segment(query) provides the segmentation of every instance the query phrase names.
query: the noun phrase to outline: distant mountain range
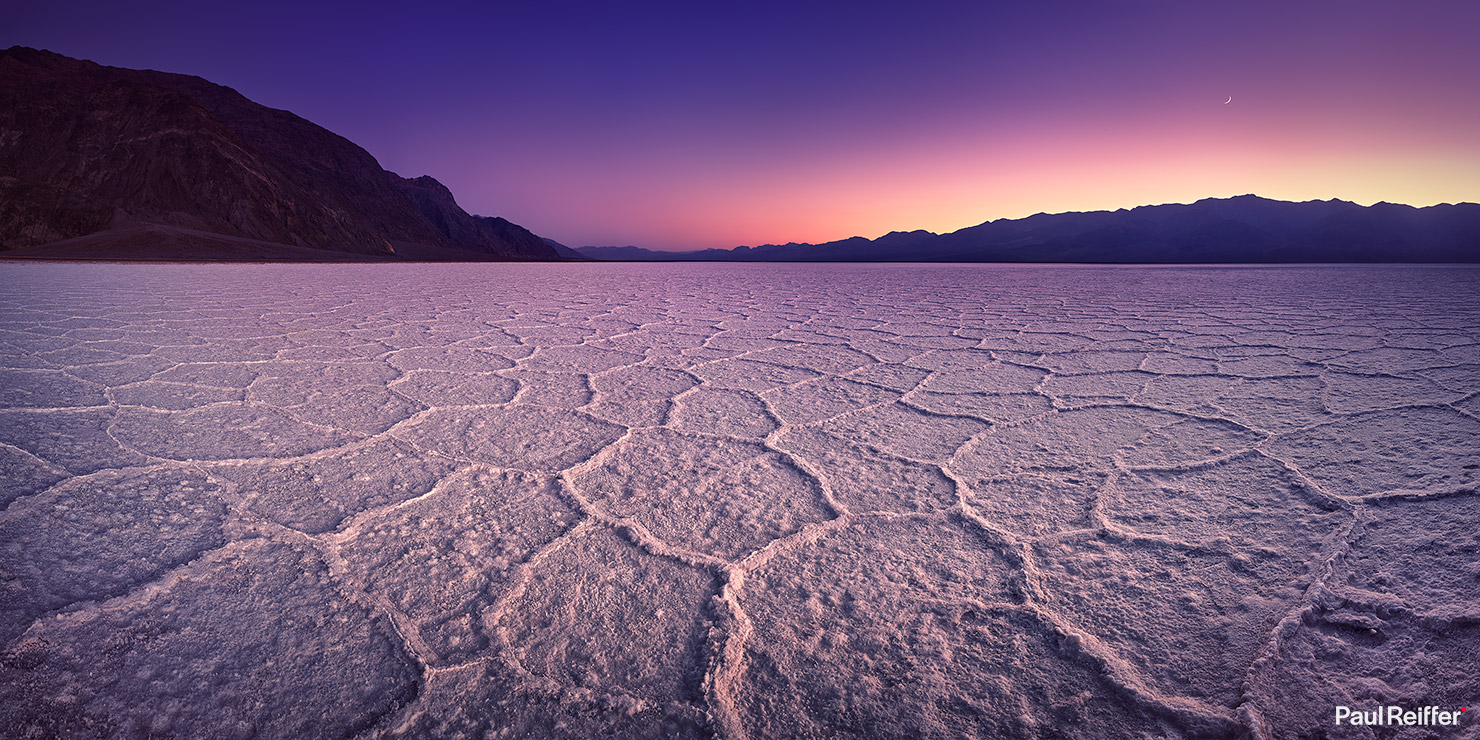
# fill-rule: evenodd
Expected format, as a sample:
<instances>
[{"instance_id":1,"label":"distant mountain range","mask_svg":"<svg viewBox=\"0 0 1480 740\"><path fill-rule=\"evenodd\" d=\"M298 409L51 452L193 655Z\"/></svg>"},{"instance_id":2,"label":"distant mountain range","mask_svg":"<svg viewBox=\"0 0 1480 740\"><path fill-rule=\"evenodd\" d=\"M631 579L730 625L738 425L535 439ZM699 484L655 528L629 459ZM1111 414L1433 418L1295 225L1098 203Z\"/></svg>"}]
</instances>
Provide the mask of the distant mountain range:
<instances>
[{"instance_id":1,"label":"distant mountain range","mask_svg":"<svg viewBox=\"0 0 1480 740\"><path fill-rule=\"evenodd\" d=\"M109 67L23 46L0 51L0 251L0 257L377 260L382 259L560 259L555 250L533 233L503 219L472 216L459 207L448 189L431 177L403 178L386 170L363 148L294 114L256 104L235 91L192 76Z\"/></svg>"},{"instance_id":2,"label":"distant mountain range","mask_svg":"<svg viewBox=\"0 0 1480 740\"><path fill-rule=\"evenodd\" d=\"M1109 211L1040 214L1020 219L1000 219L941 235L926 231L892 232L876 239L858 237L819 244L790 244L680 252L659 252L636 247L581 247L574 251L597 260L688 261L785 261L1183 263L1480 262L1480 203L1444 204L1421 208L1383 202L1367 207L1340 200L1289 202L1248 195Z\"/></svg>"},{"instance_id":3,"label":"distant mountain range","mask_svg":"<svg viewBox=\"0 0 1480 740\"><path fill-rule=\"evenodd\" d=\"M193 76L116 68L20 46L0 51L0 257L81 259L396 260L604 259L608 260L1047 262L1119 263L1480 262L1480 205L1467 203L1419 208L1382 202L1366 208L1346 201L1281 202L1250 195L1113 211L1049 214L998 220L944 234L916 231L814 244L790 244L674 253L631 247L566 247L501 218L473 216L458 206L450 190L429 176L406 179L383 169L365 149L290 112L260 106L233 90Z\"/></svg>"}]
</instances>

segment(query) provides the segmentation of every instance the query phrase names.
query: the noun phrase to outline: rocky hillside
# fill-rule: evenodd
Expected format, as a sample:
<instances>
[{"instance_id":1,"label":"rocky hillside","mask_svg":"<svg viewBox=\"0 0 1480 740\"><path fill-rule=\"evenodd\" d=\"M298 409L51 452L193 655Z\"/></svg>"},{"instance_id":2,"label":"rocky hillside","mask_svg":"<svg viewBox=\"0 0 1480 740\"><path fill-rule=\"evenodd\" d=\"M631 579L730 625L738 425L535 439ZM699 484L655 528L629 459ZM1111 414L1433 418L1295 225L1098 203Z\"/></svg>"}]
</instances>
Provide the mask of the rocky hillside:
<instances>
[{"instance_id":1,"label":"rocky hillside","mask_svg":"<svg viewBox=\"0 0 1480 740\"><path fill-rule=\"evenodd\" d=\"M108 67L22 46L0 51L0 249L14 250L66 240L116 228L139 233L138 224L159 225L262 242L384 258L410 254L448 259L559 259L554 250L530 232L501 219L479 219L460 209L447 189L429 176L407 180L383 169L369 153L348 140L291 113L258 105L231 89L192 76Z\"/></svg>"}]
</instances>

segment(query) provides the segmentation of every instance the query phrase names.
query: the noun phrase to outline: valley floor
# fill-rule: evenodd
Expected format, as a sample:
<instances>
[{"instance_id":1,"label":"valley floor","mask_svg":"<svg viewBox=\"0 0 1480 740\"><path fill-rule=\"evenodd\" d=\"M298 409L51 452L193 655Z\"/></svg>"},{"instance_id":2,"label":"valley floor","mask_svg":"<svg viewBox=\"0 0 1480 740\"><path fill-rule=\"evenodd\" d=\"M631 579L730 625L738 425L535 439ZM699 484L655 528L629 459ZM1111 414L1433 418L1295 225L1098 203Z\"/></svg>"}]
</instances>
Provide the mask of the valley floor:
<instances>
[{"instance_id":1,"label":"valley floor","mask_svg":"<svg viewBox=\"0 0 1480 740\"><path fill-rule=\"evenodd\" d=\"M1334 724L1337 706L1457 709L1480 699L1480 268L1402 266L1226 268L693 264L254 265L3 264L0 273L0 719L9 737L803 737L1477 737L1475 708L1456 727L1356 728Z\"/></svg>"}]
</instances>

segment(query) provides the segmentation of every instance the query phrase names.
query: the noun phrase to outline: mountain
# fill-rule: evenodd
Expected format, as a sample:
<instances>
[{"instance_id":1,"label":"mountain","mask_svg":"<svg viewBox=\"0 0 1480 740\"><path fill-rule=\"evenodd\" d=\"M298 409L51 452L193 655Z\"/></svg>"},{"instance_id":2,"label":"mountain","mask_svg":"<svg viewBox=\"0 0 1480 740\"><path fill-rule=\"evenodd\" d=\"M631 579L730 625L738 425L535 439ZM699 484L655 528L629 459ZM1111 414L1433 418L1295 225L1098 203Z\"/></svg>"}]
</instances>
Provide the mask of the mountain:
<instances>
[{"instance_id":1,"label":"mountain","mask_svg":"<svg viewBox=\"0 0 1480 740\"><path fill-rule=\"evenodd\" d=\"M564 259L588 261L592 259L578 251L550 238L543 238L543 241L549 246L554 249L559 256Z\"/></svg>"},{"instance_id":2,"label":"mountain","mask_svg":"<svg viewBox=\"0 0 1480 740\"><path fill-rule=\"evenodd\" d=\"M556 252L535 235L503 219L473 217L461 209L446 188L430 177L405 179L383 169L369 153L348 140L291 113L258 105L233 90L193 76L109 67L23 46L0 51L0 248L6 256L47 256L47 244L62 241L93 256L153 257L153 242L192 257L213 259L228 241L233 255L253 254L247 243L258 243L261 254L371 259L558 259ZM193 233L227 238L203 240L198 254L188 249Z\"/></svg>"},{"instance_id":3,"label":"mountain","mask_svg":"<svg viewBox=\"0 0 1480 740\"><path fill-rule=\"evenodd\" d=\"M680 260L701 260L712 254L714 259L723 259L722 255L729 255L729 250L704 250L704 252L669 252L650 250L634 246L588 246L575 248L576 252L590 259L601 260L639 261ZM739 249L749 249L743 246Z\"/></svg>"},{"instance_id":4,"label":"mountain","mask_svg":"<svg viewBox=\"0 0 1480 740\"><path fill-rule=\"evenodd\" d=\"M1383 202L1365 207L1341 200L1286 202L1246 195L1222 199L1204 199L1191 204L1167 204L1109 211L1039 214L1019 219L1000 219L942 235L926 231L894 232L873 240L858 237L820 244L791 244L681 252L657 252L634 247L582 247L576 251L594 259L768 261L903 261L1137 263L1480 262L1480 203L1443 204L1421 208Z\"/></svg>"}]
</instances>

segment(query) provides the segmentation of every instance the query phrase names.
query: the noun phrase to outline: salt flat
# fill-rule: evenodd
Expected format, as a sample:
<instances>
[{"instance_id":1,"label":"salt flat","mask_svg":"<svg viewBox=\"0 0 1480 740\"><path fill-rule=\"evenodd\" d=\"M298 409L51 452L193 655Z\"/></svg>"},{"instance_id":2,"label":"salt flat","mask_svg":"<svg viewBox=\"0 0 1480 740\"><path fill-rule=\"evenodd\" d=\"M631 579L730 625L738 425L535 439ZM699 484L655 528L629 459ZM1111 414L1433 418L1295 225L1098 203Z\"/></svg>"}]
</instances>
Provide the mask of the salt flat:
<instances>
[{"instance_id":1,"label":"salt flat","mask_svg":"<svg viewBox=\"0 0 1480 740\"><path fill-rule=\"evenodd\" d=\"M255 265L5 264L0 266L0 717L7 737L725 737L1477 737L1473 708L1458 728L1337 728L1335 706L1480 704L1480 269L1435 267L1186 268L704 264Z\"/></svg>"}]
</instances>

